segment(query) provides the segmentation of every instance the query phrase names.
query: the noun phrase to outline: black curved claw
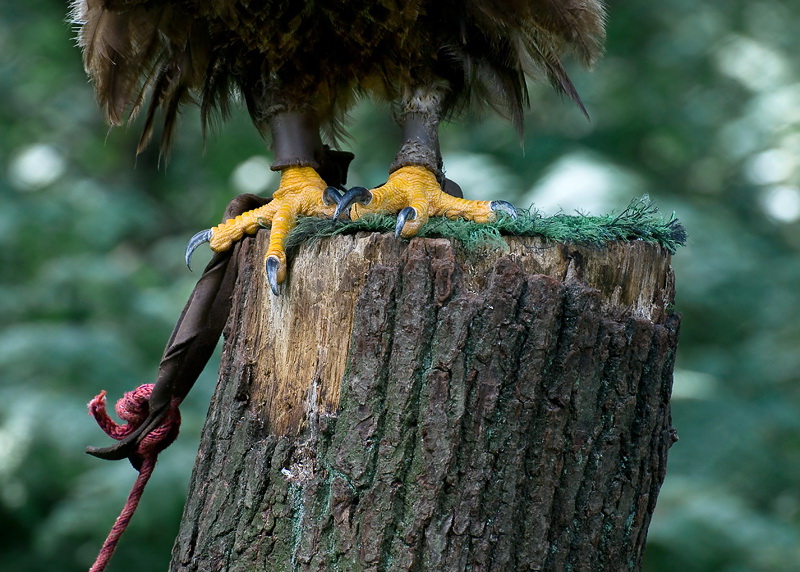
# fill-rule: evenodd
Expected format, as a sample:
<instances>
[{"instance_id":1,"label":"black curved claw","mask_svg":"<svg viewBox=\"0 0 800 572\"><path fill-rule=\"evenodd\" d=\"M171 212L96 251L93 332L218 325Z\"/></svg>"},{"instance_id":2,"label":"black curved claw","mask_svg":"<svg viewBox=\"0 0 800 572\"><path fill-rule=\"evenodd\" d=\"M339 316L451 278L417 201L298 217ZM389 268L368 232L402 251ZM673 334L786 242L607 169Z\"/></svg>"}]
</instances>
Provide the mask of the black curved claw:
<instances>
[{"instance_id":1,"label":"black curved claw","mask_svg":"<svg viewBox=\"0 0 800 572\"><path fill-rule=\"evenodd\" d=\"M504 213L514 219L518 218L518 213L514 206L510 203L506 201L499 200L495 200L490 202L490 207L492 211L496 212L500 212Z\"/></svg>"},{"instance_id":2,"label":"black curved claw","mask_svg":"<svg viewBox=\"0 0 800 572\"><path fill-rule=\"evenodd\" d=\"M212 229L208 229L199 232L190 239L187 245L185 255L185 263L191 272L191 257L194 251L202 244L210 241L212 234Z\"/></svg>"},{"instance_id":3,"label":"black curved claw","mask_svg":"<svg viewBox=\"0 0 800 572\"><path fill-rule=\"evenodd\" d=\"M278 278L277 278L280 261L277 256L272 255L267 257L266 262L266 272L268 281L271 289L274 295L279 295L279 291Z\"/></svg>"},{"instance_id":4,"label":"black curved claw","mask_svg":"<svg viewBox=\"0 0 800 572\"><path fill-rule=\"evenodd\" d=\"M397 216L397 220L395 230L395 237L398 238L407 220L413 220L417 218L417 214L415 209L413 207L407 206L400 211Z\"/></svg>"},{"instance_id":5,"label":"black curved claw","mask_svg":"<svg viewBox=\"0 0 800 572\"><path fill-rule=\"evenodd\" d=\"M352 187L342 196L335 211L333 218L337 220L343 212L349 213L350 207L355 203L366 205L370 203L372 199L372 193L364 187Z\"/></svg>"},{"instance_id":6,"label":"black curved claw","mask_svg":"<svg viewBox=\"0 0 800 572\"><path fill-rule=\"evenodd\" d=\"M334 205L334 204L338 205L341 201L342 195L337 188L332 186L328 186L323 192L322 199L323 203L327 206Z\"/></svg>"}]
</instances>

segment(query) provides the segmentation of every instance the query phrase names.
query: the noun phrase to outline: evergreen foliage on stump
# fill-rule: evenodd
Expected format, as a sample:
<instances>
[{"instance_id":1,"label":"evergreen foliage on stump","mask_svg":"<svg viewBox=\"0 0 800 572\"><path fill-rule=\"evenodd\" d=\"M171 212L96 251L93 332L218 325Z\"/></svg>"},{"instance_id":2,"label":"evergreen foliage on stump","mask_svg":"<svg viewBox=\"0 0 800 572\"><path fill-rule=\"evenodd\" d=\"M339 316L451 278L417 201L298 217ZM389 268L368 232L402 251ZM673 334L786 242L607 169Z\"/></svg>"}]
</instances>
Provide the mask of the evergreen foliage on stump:
<instances>
[{"instance_id":1,"label":"evergreen foliage on stump","mask_svg":"<svg viewBox=\"0 0 800 572\"><path fill-rule=\"evenodd\" d=\"M272 296L262 271L266 232L245 240L217 389L209 412L170 569L185 571L414 571L639 570L648 526L665 473L668 448L674 441L669 402L680 318L669 310L675 293L668 249L656 243L614 241L603 247L574 246L528 237L507 238L508 246L468 252L448 238L416 238L407 243L390 235L361 232L307 243L298 249L281 296Z\"/></svg>"}]
</instances>

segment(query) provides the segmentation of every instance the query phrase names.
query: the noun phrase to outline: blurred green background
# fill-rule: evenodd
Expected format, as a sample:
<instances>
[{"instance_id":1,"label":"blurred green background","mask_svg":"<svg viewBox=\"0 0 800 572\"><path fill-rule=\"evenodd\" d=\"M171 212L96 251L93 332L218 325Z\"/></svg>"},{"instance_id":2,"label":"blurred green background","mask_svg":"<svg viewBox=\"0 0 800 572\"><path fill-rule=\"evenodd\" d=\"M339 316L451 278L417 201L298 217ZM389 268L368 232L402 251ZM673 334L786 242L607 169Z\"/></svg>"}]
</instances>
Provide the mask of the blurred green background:
<instances>
[{"instance_id":1,"label":"blurred green background","mask_svg":"<svg viewBox=\"0 0 800 572\"><path fill-rule=\"evenodd\" d=\"M592 115L591 123L546 86L534 88L523 149L509 125L488 115L449 126L442 136L447 171L471 198L501 198L549 212L578 210L599 214L622 208L633 198L649 192L667 216L674 209L690 231L690 243L673 258L683 321L673 403L674 422L681 439L671 450L668 475L649 534L645 568L649 571L788 571L800 568L800 169L800 73L796 34L800 3L771 0L698 3L691 0L611 0L607 55L591 74L575 68L573 77ZM95 104L61 0L5 2L0 21L0 488L0 569L8 571L87 570L125 499L135 474L127 463L104 463L83 454L84 445L109 443L86 414L86 402L103 388L114 402L123 392L153 379L163 346L197 276L186 271L182 258L187 237L216 221L231 195L244 191L268 193L275 183L268 152L242 112L203 144L195 109L186 110L170 162L160 165L155 149L135 158L138 126L108 131ZM216 369L212 362L184 406L182 437L166 452L109 570L166 570ZM350 180L368 185L383 181L398 135L385 108L366 103L353 112L351 148L357 153ZM207 253L197 253L196 267L204 265Z\"/></svg>"}]
</instances>

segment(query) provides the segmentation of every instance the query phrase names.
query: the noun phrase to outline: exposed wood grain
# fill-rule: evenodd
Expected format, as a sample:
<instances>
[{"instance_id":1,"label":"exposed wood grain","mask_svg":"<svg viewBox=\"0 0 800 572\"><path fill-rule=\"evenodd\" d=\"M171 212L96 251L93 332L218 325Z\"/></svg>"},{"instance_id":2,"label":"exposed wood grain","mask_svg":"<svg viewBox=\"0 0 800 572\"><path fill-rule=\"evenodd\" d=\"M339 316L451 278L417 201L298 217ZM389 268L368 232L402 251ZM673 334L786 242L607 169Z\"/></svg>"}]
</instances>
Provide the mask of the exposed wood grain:
<instances>
[{"instance_id":1,"label":"exposed wood grain","mask_svg":"<svg viewBox=\"0 0 800 572\"><path fill-rule=\"evenodd\" d=\"M273 297L262 276L263 236L249 243L234 303L217 391L210 409L181 530L173 554L172 570L618 570L639 568L647 527L665 471L667 450L675 438L670 422L669 401L679 318L670 311L675 289L668 254L659 247L638 242L613 244L601 249L545 244L533 238L509 238L509 249L467 254L447 239L396 240L386 235L364 234L331 238L300 249L282 296Z\"/></svg>"}]
</instances>

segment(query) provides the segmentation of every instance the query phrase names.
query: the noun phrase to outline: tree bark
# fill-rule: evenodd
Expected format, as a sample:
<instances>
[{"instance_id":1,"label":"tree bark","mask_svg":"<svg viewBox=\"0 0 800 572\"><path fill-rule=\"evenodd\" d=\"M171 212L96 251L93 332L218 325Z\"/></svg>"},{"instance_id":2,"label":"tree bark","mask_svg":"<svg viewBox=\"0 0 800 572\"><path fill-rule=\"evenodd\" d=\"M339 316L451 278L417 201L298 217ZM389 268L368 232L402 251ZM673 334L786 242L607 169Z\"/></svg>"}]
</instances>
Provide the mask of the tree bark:
<instances>
[{"instance_id":1,"label":"tree bark","mask_svg":"<svg viewBox=\"0 0 800 572\"><path fill-rule=\"evenodd\" d=\"M643 242L613 243L601 249L545 243L533 238L508 238L508 249L469 254L448 239L395 240L392 236L365 233L328 239L300 248L281 296L272 296L262 272L265 232L242 248L241 271L228 324L219 381L205 428L170 569L185 571L416 571L639 570L647 529L666 470L667 450L675 439L669 404L680 317L670 311L675 289L668 252Z\"/></svg>"}]
</instances>

